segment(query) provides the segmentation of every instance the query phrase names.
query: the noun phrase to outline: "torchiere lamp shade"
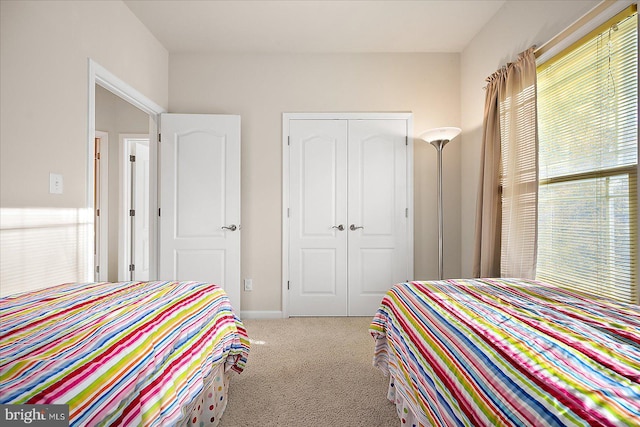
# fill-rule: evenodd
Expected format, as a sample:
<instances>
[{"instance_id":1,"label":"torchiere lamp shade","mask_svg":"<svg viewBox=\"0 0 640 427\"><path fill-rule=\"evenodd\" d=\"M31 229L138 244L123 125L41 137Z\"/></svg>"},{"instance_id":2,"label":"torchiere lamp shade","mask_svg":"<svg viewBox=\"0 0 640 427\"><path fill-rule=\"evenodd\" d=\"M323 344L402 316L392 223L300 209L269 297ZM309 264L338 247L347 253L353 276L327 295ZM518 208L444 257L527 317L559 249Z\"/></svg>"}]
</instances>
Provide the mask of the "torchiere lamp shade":
<instances>
[{"instance_id":1,"label":"torchiere lamp shade","mask_svg":"<svg viewBox=\"0 0 640 427\"><path fill-rule=\"evenodd\" d=\"M421 134L420 137L423 140L429 143L440 140L444 140L449 141L453 139L461 133L461 129L456 127L443 127L431 129Z\"/></svg>"}]
</instances>

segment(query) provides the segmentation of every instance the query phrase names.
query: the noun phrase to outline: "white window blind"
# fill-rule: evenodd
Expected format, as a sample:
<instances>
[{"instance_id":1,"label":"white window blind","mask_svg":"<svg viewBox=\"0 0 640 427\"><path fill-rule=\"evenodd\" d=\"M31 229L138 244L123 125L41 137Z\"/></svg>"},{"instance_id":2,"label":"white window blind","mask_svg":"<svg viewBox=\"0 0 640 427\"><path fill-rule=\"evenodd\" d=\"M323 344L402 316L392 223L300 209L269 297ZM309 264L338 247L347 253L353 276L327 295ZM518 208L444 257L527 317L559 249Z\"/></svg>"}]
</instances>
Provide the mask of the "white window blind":
<instances>
[{"instance_id":1,"label":"white window blind","mask_svg":"<svg viewBox=\"0 0 640 427\"><path fill-rule=\"evenodd\" d=\"M535 124L536 116L536 99L535 80L530 86L520 87L500 103L501 157L500 183L502 195L501 264L500 272L502 277L520 277L533 278L535 274L536 213L538 185L537 162L537 137Z\"/></svg>"},{"instance_id":2,"label":"white window blind","mask_svg":"<svg viewBox=\"0 0 640 427\"><path fill-rule=\"evenodd\" d=\"M638 111L638 42L637 13L635 8L629 8L537 68L539 152L538 237L537 278L561 286L627 302L638 302L637 275L637 205Z\"/></svg>"},{"instance_id":3,"label":"white window blind","mask_svg":"<svg viewBox=\"0 0 640 427\"><path fill-rule=\"evenodd\" d=\"M500 103L500 144L501 150L500 185L502 201L502 217L500 257L500 276L505 277L520 277L533 278L535 274L536 211L538 184L536 146L538 142L535 128L536 112L536 93L535 84L530 86L519 87L512 95Z\"/></svg>"}]
</instances>

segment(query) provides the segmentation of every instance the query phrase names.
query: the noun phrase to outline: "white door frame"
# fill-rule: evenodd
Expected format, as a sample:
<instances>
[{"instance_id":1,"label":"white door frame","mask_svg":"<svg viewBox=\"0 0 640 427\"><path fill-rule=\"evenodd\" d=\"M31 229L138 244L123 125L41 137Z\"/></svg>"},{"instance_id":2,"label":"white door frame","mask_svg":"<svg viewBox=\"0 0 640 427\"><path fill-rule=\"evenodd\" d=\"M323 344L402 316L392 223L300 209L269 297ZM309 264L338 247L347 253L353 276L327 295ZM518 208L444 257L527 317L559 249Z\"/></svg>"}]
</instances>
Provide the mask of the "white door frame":
<instances>
[{"instance_id":1,"label":"white door frame","mask_svg":"<svg viewBox=\"0 0 640 427\"><path fill-rule=\"evenodd\" d=\"M150 176L154 177L150 181L150 212L154 212L150 219L150 276L157 277L157 267L158 223L157 210L159 205L157 177L158 173L158 149L157 145L158 137L159 115L166 112L166 110L148 98L90 58L88 58L88 86L87 149L87 175L86 210L87 222L89 231L93 228L93 175L94 171L93 158L93 148L95 133L95 85L97 84L123 99L149 115L150 161ZM87 232L87 281L94 281L93 241L93 232Z\"/></svg>"},{"instance_id":2,"label":"white door frame","mask_svg":"<svg viewBox=\"0 0 640 427\"><path fill-rule=\"evenodd\" d=\"M288 214L290 193L289 184L289 173L290 163L288 146L289 126L289 120L293 119L306 120L325 120L400 119L407 120L407 186L408 224L407 253L413 255L414 250L413 237L414 233L413 178L413 114L409 112L367 113L336 113L282 113L282 150L283 154L282 169L282 270L282 314L284 318L289 317L289 305L288 292L290 279L289 274L289 219ZM412 275L414 270L413 256L410 256L408 270Z\"/></svg>"}]
</instances>

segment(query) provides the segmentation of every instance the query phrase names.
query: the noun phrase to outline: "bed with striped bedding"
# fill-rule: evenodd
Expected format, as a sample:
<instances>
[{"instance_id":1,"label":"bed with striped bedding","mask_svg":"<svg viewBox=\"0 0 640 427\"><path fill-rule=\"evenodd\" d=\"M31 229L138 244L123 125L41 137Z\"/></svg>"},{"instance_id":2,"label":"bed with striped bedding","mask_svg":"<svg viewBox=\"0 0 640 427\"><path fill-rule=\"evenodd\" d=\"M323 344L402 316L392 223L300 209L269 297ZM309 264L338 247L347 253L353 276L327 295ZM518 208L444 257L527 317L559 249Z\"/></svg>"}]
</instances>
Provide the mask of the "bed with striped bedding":
<instances>
[{"instance_id":1,"label":"bed with striped bedding","mask_svg":"<svg viewBox=\"0 0 640 427\"><path fill-rule=\"evenodd\" d=\"M226 404L226 391L229 371L241 372L245 365L249 349L249 341L242 322L235 314L226 293L216 285L199 282L155 282L92 283L72 283L0 299L0 404L68 404L70 426L116 425L134 426L216 425Z\"/></svg>"},{"instance_id":2,"label":"bed with striped bedding","mask_svg":"<svg viewBox=\"0 0 640 427\"><path fill-rule=\"evenodd\" d=\"M387 396L395 405L403 426L640 426L640 313L638 306L590 298L536 281L512 279L476 279L401 283L392 287L383 299L369 329L376 342L374 364L391 377Z\"/></svg>"}]
</instances>

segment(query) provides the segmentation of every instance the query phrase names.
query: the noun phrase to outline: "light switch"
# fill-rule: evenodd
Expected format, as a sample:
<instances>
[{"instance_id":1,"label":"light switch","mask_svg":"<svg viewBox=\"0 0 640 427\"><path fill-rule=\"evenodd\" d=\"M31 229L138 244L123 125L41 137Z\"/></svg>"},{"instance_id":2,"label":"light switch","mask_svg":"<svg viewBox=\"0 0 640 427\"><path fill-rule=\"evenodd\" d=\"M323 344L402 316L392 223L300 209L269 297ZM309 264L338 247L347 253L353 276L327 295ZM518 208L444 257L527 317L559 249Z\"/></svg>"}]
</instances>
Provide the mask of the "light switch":
<instances>
[{"instance_id":1,"label":"light switch","mask_svg":"<svg viewBox=\"0 0 640 427\"><path fill-rule=\"evenodd\" d=\"M62 194L63 192L63 176L60 174L54 173L50 173L50 185L49 192L52 194Z\"/></svg>"}]
</instances>

